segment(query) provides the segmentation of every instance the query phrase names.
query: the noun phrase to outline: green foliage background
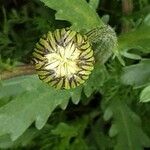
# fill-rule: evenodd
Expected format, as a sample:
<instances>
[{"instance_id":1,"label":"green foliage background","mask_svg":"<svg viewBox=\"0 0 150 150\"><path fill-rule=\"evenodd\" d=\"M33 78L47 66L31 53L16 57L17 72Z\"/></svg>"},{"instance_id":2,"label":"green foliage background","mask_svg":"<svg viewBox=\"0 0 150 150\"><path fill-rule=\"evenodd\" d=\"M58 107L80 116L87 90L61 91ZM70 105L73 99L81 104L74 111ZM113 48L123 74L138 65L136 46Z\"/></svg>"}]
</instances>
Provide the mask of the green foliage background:
<instances>
[{"instance_id":1,"label":"green foliage background","mask_svg":"<svg viewBox=\"0 0 150 150\"><path fill-rule=\"evenodd\" d=\"M114 54L105 64L99 63L102 61L97 61L94 70L86 83L72 90L56 90L46 85L40 81L36 75L30 75L22 76L0 81L0 149L16 149L67 150L126 150L142 150L150 147L150 106L148 102L150 101L150 12L149 14L150 6L148 0L143 0L133 1L133 13L128 15L123 15L121 8L121 0L116 1L112 0L91 0L87 1L83 0L43 0L21 1L17 0L9 1L0 0L0 75L6 70L10 71L15 69L17 66L30 63L31 55L35 44L42 35L48 31L52 31L56 29L70 26L74 30L84 33L96 27L103 26L103 22L108 23L115 29L118 35L118 47L113 50ZM130 31L126 33L121 32L121 28L125 21L130 25ZM105 59L98 55L99 60Z\"/></svg>"}]
</instances>

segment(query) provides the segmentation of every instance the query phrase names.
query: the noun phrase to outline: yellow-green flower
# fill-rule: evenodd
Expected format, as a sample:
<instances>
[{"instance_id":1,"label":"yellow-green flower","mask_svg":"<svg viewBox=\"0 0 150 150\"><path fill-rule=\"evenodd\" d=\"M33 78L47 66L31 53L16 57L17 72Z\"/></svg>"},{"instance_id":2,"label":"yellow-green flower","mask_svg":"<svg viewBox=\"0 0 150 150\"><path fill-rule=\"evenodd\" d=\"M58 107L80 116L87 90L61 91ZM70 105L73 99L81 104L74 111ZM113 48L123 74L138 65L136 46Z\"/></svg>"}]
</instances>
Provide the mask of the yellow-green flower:
<instances>
[{"instance_id":1,"label":"yellow-green flower","mask_svg":"<svg viewBox=\"0 0 150 150\"><path fill-rule=\"evenodd\" d=\"M93 51L87 37L84 35L83 37L81 34L71 30L67 29L58 29L53 32L49 32L40 39L38 43L37 43L33 53L34 58L33 59L35 63L35 67L39 76L39 78L43 81L56 88L61 89L67 89L74 88L85 82L88 78L90 74L93 69L94 58L93 55Z\"/></svg>"}]
</instances>

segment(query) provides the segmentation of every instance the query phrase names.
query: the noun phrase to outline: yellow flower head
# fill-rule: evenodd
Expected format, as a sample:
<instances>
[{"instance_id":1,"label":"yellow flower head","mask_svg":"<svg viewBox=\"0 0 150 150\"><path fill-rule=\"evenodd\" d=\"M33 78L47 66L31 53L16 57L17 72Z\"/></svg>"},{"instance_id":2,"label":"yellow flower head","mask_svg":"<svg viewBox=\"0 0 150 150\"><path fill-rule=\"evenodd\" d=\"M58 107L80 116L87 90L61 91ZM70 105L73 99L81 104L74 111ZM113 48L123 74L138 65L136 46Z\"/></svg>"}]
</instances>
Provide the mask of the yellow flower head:
<instances>
[{"instance_id":1,"label":"yellow flower head","mask_svg":"<svg viewBox=\"0 0 150 150\"><path fill-rule=\"evenodd\" d=\"M71 30L62 28L64 29L58 29L53 32L49 32L40 39L38 43L37 43L33 53L33 59L35 63L35 67L39 76L41 80L58 89L67 89L74 88L85 82L88 78L90 74L93 69L94 59L93 55L93 51L87 37L84 35L83 37L81 34Z\"/></svg>"}]
</instances>

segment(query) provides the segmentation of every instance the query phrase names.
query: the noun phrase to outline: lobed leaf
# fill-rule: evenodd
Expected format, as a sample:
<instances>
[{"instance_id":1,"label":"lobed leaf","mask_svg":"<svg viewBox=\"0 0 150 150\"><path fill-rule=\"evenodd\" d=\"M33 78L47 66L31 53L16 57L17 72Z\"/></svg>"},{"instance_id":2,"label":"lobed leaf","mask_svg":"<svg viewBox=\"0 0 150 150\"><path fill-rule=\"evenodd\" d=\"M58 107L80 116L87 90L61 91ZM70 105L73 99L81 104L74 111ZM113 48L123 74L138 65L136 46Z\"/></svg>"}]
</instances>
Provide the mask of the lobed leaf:
<instances>
[{"instance_id":1,"label":"lobed leaf","mask_svg":"<svg viewBox=\"0 0 150 150\"><path fill-rule=\"evenodd\" d=\"M58 0L39 0L42 2L47 6L57 11L56 15L56 19L69 21L72 25L72 27L71 28L78 31L85 30L89 30L98 26L104 25L103 24L99 17L96 13L85 0L61 0L61 2L58 2Z\"/></svg>"},{"instance_id":2,"label":"lobed leaf","mask_svg":"<svg viewBox=\"0 0 150 150\"><path fill-rule=\"evenodd\" d=\"M65 109L66 108L70 98L71 98L73 103L77 105L80 100L81 94L83 88L83 86L85 91L88 91L85 89L89 88L88 93L86 93L87 96L91 96L90 95L94 90L98 90L99 86L101 86L104 81L104 76L103 72L99 67L99 65L96 65L96 66L90 77L86 83L82 86L80 86L77 88L69 90L58 90L54 89L43 83L38 79L36 75L25 76L21 77L17 77L13 79L5 80L2 83L2 85L0 93L1 98L3 98L13 96L13 99L9 102L0 108L0 135L10 134L12 139L15 140L20 136L21 136L26 129L35 121L35 124L38 129L40 129L44 126L54 109L59 106L63 109ZM5 88L6 92L4 90Z\"/></svg>"},{"instance_id":3,"label":"lobed leaf","mask_svg":"<svg viewBox=\"0 0 150 150\"><path fill-rule=\"evenodd\" d=\"M122 100L118 100L116 97L113 101L112 99L110 106L109 104L109 110L110 108L113 113L112 117L113 119L113 123L111 126L109 133L110 136L113 137L115 136L117 138L117 142L114 148L114 150L143 150L144 147L150 147L150 140L146 134L143 131L141 127L141 121L139 117L133 112L131 110Z\"/></svg>"}]
</instances>

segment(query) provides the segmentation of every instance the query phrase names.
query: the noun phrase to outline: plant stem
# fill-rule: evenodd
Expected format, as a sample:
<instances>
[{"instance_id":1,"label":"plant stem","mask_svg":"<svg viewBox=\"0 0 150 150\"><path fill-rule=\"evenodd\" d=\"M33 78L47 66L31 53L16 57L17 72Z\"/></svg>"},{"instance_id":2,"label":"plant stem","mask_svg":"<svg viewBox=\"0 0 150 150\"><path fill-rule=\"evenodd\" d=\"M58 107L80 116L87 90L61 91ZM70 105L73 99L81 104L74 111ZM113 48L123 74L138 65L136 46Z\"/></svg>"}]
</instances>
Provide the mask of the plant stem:
<instances>
[{"instance_id":1,"label":"plant stem","mask_svg":"<svg viewBox=\"0 0 150 150\"><path fill-rule=\"evenodd\" d=\"M127 17L128 16L133 12L133 0L122 0L122 8L123 16ZM122 24L122 32L125 33L123 32L128 32L130 30L131 26L129 20L128 20L125 18L124 17Z\"/></svg>"},{"instance_id":2,"label":"plant stem","mask_svg":"<svg viewBox=\"0 0 150 150\"><path fill-rule=\"evenodd\" d=\"M133 1L131 0L122 0L122 12L126 15L130 15L132 13L133 9Z\"/></svg>"},{"instance_id":3,"label":"plant stem","mask_svg":"<svg viewBox=\"0 0 150 150\"><path fill-rule=\"evenodd\" d=\"M26 75L34 74L35 72L34 66L32 65L22 65L24 66L19 66L10 71L5 71L0 74L0 80L3 80L15 77L17 76Z\"/></svg>"}]
</instances>

